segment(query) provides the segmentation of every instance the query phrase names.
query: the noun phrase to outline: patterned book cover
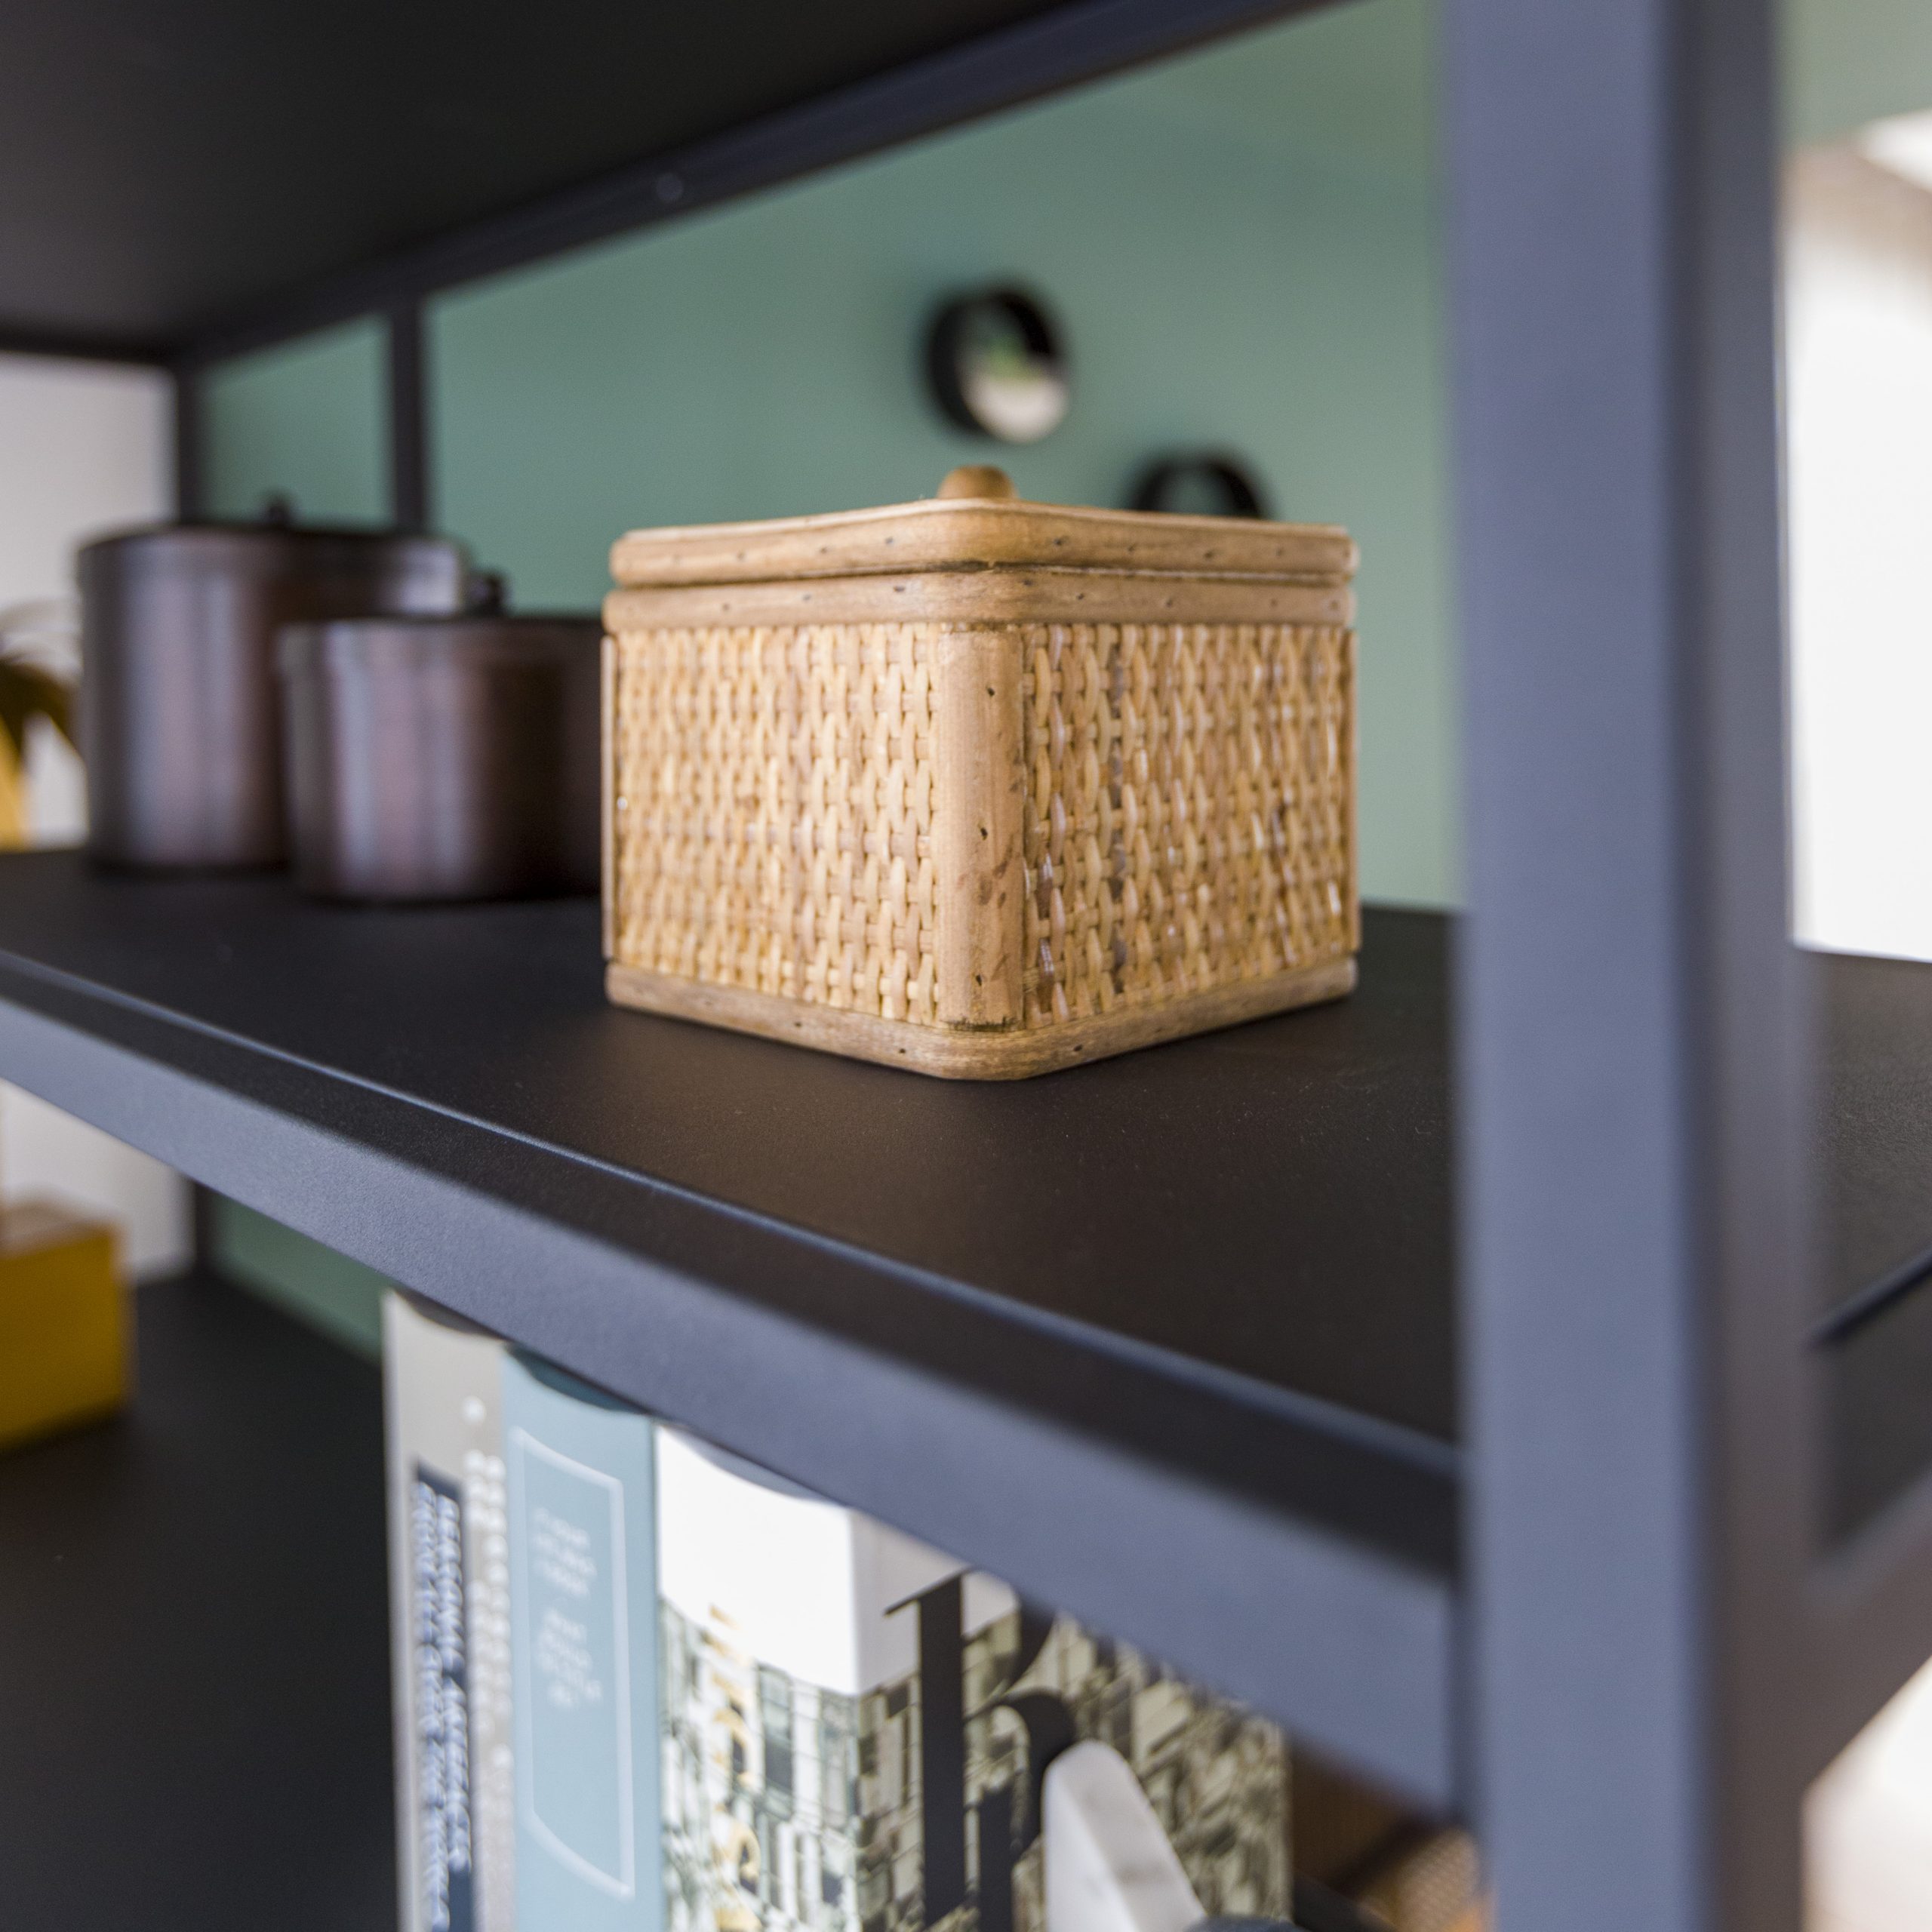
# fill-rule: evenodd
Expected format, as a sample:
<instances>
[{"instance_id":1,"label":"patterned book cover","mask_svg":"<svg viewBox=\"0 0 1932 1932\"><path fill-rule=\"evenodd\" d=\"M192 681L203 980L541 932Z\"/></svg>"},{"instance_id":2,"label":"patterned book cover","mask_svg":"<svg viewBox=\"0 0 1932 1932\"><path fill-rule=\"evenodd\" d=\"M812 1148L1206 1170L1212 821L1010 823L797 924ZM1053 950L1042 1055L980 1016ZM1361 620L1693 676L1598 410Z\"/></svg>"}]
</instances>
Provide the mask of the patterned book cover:
<instances>
[{"instance_id":1,"label":"patterned book cover","mask_svg":"<svg viewBox=\"0 0 1932 1932\"><path fill-rule=\"evenodd\" d=\"M516 1729L516 1921L521 1932L657 1932L663 1909L659 1854L657 1638L653 1424L648 1417L519 1354L503 1370L503 1416L509 1497L512 1639Z\"/></svg>"},{"instance_id":2,"label":"patterned book cover","mask_svg":"<svg viewBox=\"0 0 1932 1932\"><path fill-rule=\"evenodd\" d=\"M514 1814L509 1635L509 1546L501 1409L501 1376L506 1351L501 1342L390 1293L384 1303L384 1333L398 1845L402 1932L512 1932L514 1920Z\"/></svg>"},{"instance_id":3,"label":"patterned book cover","mask_svg":"<svg viewBox=\"0 0 1932 1932\"><path fill-rule=\"evenodd\" d=\"M1119 1750L1137 1775L1208 1914L1287 1917L1291 1900L1287 1752L1275 1727L1191 1687L1138 1653L1018 1600L1007 1588L860 1514L814 1497L666 1429L657 1451L666 1932L1044 1932L1039 1786L1047 1764L1070 1743L1094 1737Z\"/></svg>"}]
</instances>

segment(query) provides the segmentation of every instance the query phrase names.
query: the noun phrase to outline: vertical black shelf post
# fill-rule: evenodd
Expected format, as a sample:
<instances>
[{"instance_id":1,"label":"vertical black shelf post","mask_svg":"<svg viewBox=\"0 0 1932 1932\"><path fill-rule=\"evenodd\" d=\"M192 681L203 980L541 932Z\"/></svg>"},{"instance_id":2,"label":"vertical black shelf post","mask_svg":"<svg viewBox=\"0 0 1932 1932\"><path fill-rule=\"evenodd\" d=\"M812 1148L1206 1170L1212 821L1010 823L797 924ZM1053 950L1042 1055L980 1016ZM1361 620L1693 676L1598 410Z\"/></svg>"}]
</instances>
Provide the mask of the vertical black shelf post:
<instances>
[{"instance_id":1,"label":"vertical black shelf post","mask_svg":"<svg viewBox=\"0 0 1932 1932\"><path fill-rule=\"evenodd\" d=\"M391 506L392 519L400 528L426 531L431 528L432 508L429 472L426 328L423 306L418 299L397 302L386 313L386 327Z\"/></svg>"},{"instance_id":2,"label":"vertical black shelf post","mask_svg":"<svg viewBox=\"0 0 1932 1932\"><path fill-rule=\"evenodd\" d=\"M177 518L190 520L205 512L202 411L202 377L198 365L186 361L176 365L171 371L173 405L172 420L174 512Z\"/></svg>"},{"instance_id":3,"label":"vertical black shelf post","mask_svg":"<svg viewBox=\"0 0 1932 1932\"><path fill-rule=\"evenodd\" d=\"M1471 1776L1503 1932L1796 1932L1798 1909L1807 1543L1803 989L1787 933L1774 332L1775 92L1768 0L1451 0L1446 32L1472 915L1460 960L1465 1408L1472 1454Z\"/></svg>"}]
</instances>

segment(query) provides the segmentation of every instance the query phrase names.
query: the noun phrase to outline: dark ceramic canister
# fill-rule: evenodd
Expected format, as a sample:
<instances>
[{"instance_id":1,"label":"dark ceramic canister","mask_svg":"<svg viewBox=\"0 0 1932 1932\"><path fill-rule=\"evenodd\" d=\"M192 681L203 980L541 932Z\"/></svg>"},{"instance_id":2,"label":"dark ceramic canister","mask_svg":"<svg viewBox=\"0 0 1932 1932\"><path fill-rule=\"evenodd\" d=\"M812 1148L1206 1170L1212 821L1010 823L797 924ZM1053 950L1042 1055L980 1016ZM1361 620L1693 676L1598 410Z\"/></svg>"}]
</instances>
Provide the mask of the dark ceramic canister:
<instances>
[{"instance_id":1,"label":"dark ceramic canister","mask_svg":"<svg viewBox=\"0 0 1932 1932\"><path fill-rule=\"evenodd\" d=\"M106 863L146 869L267 867L285 862L281 721L274 663L275 631L288 620L368 613L449 612L463 608L468 575L464 551L449 539L407 533L305 528L274 514L259 525L180 523L109 536L82 548L77 564L84 620L81 731L88 786L91 852Z\"/></svg>"},{"instance_id":2,"label":"dark ceramic canister","mask_svg":"<svg viewBox=\"0 0 1932 1932\"><path fill-rule=\"evenodd\" d=\"M600 623L596 618L476 613L456 617L347 620L287 626L278 653L289 756L289 811L297 884L317 896L370 901L432 901L518 897L597 890L600 873Z\"/></svg>"}]
</instances>

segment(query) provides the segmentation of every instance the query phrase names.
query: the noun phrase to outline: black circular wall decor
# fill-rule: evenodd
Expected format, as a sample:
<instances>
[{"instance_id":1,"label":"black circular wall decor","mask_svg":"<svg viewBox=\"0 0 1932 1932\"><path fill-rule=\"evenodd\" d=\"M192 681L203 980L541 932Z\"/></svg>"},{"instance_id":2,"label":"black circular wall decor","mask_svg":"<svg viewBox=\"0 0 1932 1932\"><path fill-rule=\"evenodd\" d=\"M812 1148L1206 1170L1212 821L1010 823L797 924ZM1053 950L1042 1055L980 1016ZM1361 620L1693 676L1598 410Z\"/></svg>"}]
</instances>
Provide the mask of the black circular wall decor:
<instances>
[{"instance_id":1,"label":"black circular wall decor","mask_svg":"<svg viewBox=\"0 0 1932 1932\"><path fill-rule=\"evenodd\" d=\"M1135 510L1260 518L1268 515L1264 488L1252 469L1238 457L1223 454L1207 452L1174 454L1156 458L1139 474L1130 497L1128 506Z\"/></svg>"},{"instance_id":2,"label":"black circular wall decor","mask_svg":"<svg viewBox=\"0 0 1932 1932\"><path fill-rule=\"evenodd\" d=\"M951 299L936 312L928 328L926 346L928 382L935 400L949 420L966 430L1010 444L1034 443L1051 433L1065 417L1072 398L1067 359L1059 328L1038 299L1016 288L997 288Z\"/></svg>"}]
</instances>

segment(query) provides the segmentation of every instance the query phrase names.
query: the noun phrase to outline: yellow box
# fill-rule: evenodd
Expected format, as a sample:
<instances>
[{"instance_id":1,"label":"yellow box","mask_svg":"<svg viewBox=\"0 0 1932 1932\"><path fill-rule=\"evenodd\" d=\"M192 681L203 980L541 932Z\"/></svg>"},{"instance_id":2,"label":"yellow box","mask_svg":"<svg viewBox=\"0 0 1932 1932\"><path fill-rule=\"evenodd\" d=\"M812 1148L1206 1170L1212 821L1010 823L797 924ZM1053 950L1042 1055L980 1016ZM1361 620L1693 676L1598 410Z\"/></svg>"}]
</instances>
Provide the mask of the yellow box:
<instances>
[{"instance_id":1,"label":"yellow box","mask_svg":"<svg viewBox=\"0 0 1932 1932\"><path fill-rule=\"evenodd\" d=\"M32 1201L0 1211L0 1447L9 1446L113 1414L122 1406L128 1392L131 1309L119 1274L117 1234L112 1227L50 1202Z\"/></svg>"}]
</instances>

